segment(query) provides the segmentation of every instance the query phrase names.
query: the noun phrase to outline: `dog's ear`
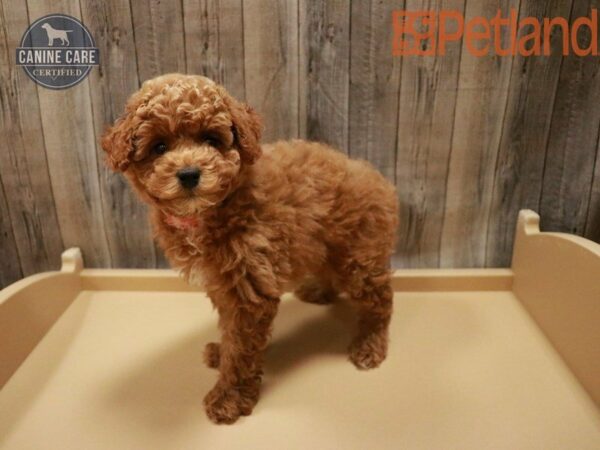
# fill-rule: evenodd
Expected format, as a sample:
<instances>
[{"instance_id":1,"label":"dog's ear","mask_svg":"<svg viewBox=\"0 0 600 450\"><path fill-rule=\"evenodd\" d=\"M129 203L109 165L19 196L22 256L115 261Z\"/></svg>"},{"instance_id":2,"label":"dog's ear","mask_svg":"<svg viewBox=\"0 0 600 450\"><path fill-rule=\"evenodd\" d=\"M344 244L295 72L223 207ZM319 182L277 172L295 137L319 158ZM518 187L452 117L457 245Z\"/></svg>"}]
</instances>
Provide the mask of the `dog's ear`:
<instances>
[{"instance_id":1,"label":"dog's ear","mask_svg":"<svg viewBox=\"0 0 600 450\"><path fill-rule=\"evenodd\" d=\"M236 100L231 97L227 93L223 92L223 96L229 110L232 121L233 130L235 142L240 152L241 161L247 164L252 164L261 156L262 152L260 145L260 140L262 132L262 122L260 117L257 112L247 105Z\"/></svg>"},{"instance_id":2,"label":"dog's ear","mask_svg":"<svg viewBox=\"0 0 600 450\"><path fill-rule=\"evenodd\" d=\"M101 139L101 144L102 148L106 153L106 161L108 166L115 171L125 171L128 167L135 149L133 140L135 128L131 115L127 113L117 120L114 125L107 128Z\"/></svg>"}]
</instances>

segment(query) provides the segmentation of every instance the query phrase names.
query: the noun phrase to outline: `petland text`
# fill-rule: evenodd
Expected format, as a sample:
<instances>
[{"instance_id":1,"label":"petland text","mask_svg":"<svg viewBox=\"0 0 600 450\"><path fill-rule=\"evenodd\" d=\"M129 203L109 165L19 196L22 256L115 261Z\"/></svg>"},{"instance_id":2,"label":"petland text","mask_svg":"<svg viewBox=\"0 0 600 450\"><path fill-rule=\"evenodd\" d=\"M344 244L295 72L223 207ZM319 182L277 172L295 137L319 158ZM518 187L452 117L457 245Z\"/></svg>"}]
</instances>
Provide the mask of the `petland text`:
<instances>
[{"instance_id":1,"label":"petland text","mask_svg":"<svg viewBox=\"0 0 600 450\"><path fill-rule=\"evenodd\" d=\"M580 56L598 56L598 9L591 9L590 16L577 18L569 25L568 20L562 17L544 18L527 17L519 19L516 9L511 9L508 16L503 16L500 9L492 19L477 16L466 21L461 12L452 10L428 11L413 11L397 10L392 13L394 32L392 51L394 56L418 55L422 56L445 55L447 43L464 39L467 51L478 57L494 54L500 56L513 56L519 54L525 56L547 56L551 54L551 34L554 29L560 29L562 36L562 55L574 54Z\"/></svg>"}]
</instances>

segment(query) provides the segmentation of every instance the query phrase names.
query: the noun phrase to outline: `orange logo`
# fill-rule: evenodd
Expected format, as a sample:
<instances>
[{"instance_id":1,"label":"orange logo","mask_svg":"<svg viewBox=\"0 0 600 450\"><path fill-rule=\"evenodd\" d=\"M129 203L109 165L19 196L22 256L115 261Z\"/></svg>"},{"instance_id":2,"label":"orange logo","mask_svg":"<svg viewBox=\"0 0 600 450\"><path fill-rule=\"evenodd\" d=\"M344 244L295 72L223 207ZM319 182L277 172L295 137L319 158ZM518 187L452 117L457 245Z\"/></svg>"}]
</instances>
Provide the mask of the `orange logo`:
<instances>
[{"instance_id":1,"label":"orange logo","mask_svg":"<svg viewBox=\"0 0 600 450\"><path fill-rule=\"evenodd\" d=\"M503 18L501 10L491 19L478 16L467 21L459 11L450 10L432 11L413 11L397 10L392 13L394 32L392 55L397 56L417 55L422 56L445 55L447 43L464 39L466 48L473 56L484 56L492 53L499 56L513 56L517 54L528 56L551 55L550 36L555 27L561 28L562 36L562 55L570 55L571 49L576 56L598 56L598 9L592 9L590 17L578 17L569 28L568 20L562 17L538 19L530 16L519 20L517 12L513 7L507 16ZM587 45L582 46L578 40L578 34L583 32L587 28L592 36ZM503 33L508 33L508 40L503 44Z\"/></svg>"}]
</instances>

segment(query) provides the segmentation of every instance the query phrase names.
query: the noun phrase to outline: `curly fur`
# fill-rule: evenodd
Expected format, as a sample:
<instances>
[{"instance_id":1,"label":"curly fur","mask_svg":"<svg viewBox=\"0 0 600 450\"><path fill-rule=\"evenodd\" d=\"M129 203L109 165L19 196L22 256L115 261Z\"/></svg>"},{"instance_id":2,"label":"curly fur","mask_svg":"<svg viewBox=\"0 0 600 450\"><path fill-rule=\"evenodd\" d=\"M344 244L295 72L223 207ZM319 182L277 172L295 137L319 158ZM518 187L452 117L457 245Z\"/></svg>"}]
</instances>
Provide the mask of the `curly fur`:
<instances>
[{"instance_id":1,"label":"curly fur","mask_svg":"<svg viewBox=\"0 0 600 450\"><path fill-rule=\"evenodd\" d=\"M366 162L352 160L323 144L296 140L260 146L260 118L252 109L229 96L225 89L205 77L170 74L147 81L129 100L124 114L103 136L102 143L110 168L123 172L142 199L151 205L151 215L156 237L172 265L191 282L202 282L220 315L221 343L208 343L204 356L206 365L220 369L219 381L204 399L207 415L216 423L232 423L241 415L249 415L258 399L262 372L262 361L281 294L289 284L296 286L296 295L302 300L314 303L330 303L343 294L355 304L359 319L359 331L350 346L350 359L360 370L376 367L385 359L392 306L389 260L394 244L397 225L397 197L393 186ZM201 169L200 184L190 192L180 185L174 173L190 164ZM157 141L167 143L168 152L155 155L151 150Z\"/></svg>"}]
</instances>

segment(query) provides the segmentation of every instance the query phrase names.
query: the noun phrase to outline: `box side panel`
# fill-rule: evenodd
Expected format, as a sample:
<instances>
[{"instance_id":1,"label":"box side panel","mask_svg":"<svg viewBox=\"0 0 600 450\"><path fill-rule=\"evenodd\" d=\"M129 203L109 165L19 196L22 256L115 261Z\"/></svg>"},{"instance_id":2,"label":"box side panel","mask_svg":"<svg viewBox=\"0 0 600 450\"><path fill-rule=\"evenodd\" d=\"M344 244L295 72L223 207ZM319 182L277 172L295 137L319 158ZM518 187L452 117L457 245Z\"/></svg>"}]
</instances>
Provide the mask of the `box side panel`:
<instances>
[{"instance_id":1,"label":"box side panel","mask_svg":"<svg viewBox=\"0 0 600 450\"><path fill-rule=\"evenodd\" d=\"M512 267L514 274L514 292L597 404L600 405L600 245L579 237L557 233L539 233L539 216L531 211L521 211L518 223Z\"/></svg>"},{"instance_id":2,"label":"box side panel","mask_svg":"<svg viewBox=\"0 0 600 450\"><path fill-rule=\"evenodd\" d=\"M80 281L77 273L51 272L36 275L26 278L8 287L0 293L0 388L4 385L28 355L80 292Z\"/></svg>"}]
</instances>

